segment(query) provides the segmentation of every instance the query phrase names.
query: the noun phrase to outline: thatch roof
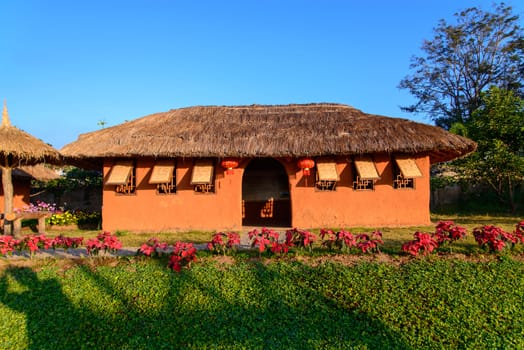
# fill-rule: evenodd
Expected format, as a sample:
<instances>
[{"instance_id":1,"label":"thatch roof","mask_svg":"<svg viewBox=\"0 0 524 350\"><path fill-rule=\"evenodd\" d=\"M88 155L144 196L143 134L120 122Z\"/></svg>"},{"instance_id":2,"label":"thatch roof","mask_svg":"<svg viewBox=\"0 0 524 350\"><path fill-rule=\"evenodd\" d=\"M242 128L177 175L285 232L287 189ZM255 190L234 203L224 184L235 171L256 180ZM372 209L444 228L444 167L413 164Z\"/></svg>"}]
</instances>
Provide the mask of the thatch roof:
<instances>
[{"instance_id":1,"label":"thatch roof","mask_svg":"<svg viewBox=\"0 0 524 350\"><path fill-rule=\"evenodd\" d=\"M38 164L31 166L21 166L18 168L13 169L12 176L14 177L35 179L41 181L48 181L60 178L60 175L56 171L42 164Z\"/></svg>"},{"instance_id":2,"label":"thatch roof","mask_svg":"<svg viewBox=\"0 0 524 350\"><path fill-rule=\"evenodd\" d=\"M112 127L81 135L78 140L63 147L61 153L72 160L100 160L106 157L252 157L289 157L388 153L429 154L433 163L450 160L472 152L477 147L473 141L450 133L440 128L403 119L368 114L346 105L336 104L308 104L304 105L201 106L177 109L147 116Z\"/></svg>"},{"instance_id":3,"label":"thatch roof","mask_svg":"<svg viewBox=\"0 0 524 350\"><path fill-rule=\"evenodd\" d=\"M30 165L47 162L50 163L58 163L60 160L60 153L51 146L23 131L11 125L5 103L2 115L2 124L0 127L0 166L5 167L17 167L21 165Z\"/></svg>"}]
</instances>

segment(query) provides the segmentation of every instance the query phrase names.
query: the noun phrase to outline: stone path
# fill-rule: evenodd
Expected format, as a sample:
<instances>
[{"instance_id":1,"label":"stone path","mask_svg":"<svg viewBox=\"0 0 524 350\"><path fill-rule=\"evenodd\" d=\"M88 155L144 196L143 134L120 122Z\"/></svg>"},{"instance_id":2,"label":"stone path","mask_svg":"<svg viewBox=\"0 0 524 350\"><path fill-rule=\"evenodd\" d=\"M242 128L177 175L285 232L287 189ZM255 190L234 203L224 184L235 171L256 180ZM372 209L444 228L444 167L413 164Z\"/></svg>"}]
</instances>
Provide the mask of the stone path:
<instances>
[{"instance_id":1,"label":"stone path","mask_svg":"<svg viewBox=\"0 0 524 350\"><path fill-rule=\"evenodd\" d=\"M89 258L86 248L77 248L65 250L60 248L55 250L51 249L40 249L34 254L33 259L54 258L66 258L70 259L75 258ZM135 256L139 248L140 247L124 247L115 253L106 253L102 250L99 254L99 256L113 257L118 256ZM14 252L10 255L6 255L5 259L11 259L30 258L29 252ZM250 243L242 239L239 249L246 249L250 248ZM198 249L196 250L207 250L207 243L201 243L193 245Z\"/></svg>"},{"instance_id":2,"label":"stone path","mask_svg":"<svg viewBox=\"0 0 524 350\"><path fill-rule=\"evenodd\" d=\"M87 253L86 247L70 249L66 251L60 248L55 250L51 249L46 249L48 250L41 249L34 254L33 258L85 258L90 257ZM135 256L139 248L140 247L123 247L116 253L106 253L102 251L100 252L99 256ZM252 247L247 233L253 228L244 228L243 232L240 234L241 238L241 243L238 249L248 249ZM5 257L7 259L31 258L29 252L14 252L13 254ZM203 250L207 249L207 243L193 244L199 250ZM284 237L284 233L288 228L272 228L281 234L281 241ZM260 231L260 227L256 228Z\"/></svg>"}]
</instances>

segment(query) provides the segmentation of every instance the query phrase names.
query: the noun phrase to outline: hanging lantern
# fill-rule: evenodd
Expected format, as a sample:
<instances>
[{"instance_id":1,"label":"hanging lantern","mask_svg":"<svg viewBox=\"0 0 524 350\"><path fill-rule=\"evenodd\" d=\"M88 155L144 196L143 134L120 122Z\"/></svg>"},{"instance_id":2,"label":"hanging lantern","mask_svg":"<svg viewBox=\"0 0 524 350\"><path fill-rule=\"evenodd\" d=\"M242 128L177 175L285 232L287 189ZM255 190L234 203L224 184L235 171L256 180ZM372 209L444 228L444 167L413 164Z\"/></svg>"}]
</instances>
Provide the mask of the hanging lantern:
<instances>
[{"instance_id":1,"label":"hanging lantern","mask_svg":"<svg viewBox=\"0 0 524 350\"><path fill-rule=\"evenodd\" d=\"M310 174L310 169L314 167L315 165L315 163L313 159L309 158L301 158L298 162L298 167L303 170L303 174L306 176L309 176Z\"/></svg>"},{"instance_id":2,"label":"hanging lantern","mask_svg":"<svg viewBox=\"0 0 524 350\"><path fill-rule=\"evenodd\" d=\"M225 170L226 168L226 174L228 174L230 175L234 173L234 168L238 167L239 163L238 159L234 158L227 158L223 160L222 159L221 165Z\"/></svg>"}]
</instances>

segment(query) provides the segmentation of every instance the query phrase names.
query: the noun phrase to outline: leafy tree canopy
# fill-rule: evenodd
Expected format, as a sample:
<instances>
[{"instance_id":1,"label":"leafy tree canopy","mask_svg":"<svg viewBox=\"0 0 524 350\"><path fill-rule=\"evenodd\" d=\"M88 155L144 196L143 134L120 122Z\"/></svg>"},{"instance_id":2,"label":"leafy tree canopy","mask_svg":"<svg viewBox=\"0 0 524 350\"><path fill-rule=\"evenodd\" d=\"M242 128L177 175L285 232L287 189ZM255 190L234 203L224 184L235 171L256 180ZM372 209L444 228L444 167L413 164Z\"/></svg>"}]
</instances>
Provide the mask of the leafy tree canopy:
<instances>
[{"instance_id":1,"label":"leafy tree canopy","mask_svg":"<svg viewBox=\"0 0 524 350\"><path fill-rule=\"evenodd\" d=\"M516 188L521 185L524 178L524 100L511 91L500 89L496 87L492 87L481 95L481 105L473 113L471 119L460 127L455 124L452 128L460 130L466 130L467 136L478 142L478 148L476 152L461 162L456 162L462 170L464 175L476 182L485 181L496 192L501 202L508 205L512 212L515 212L514 193Z\"/></svg>"},{"instance_id":2,"label":"leafy tree canopy","mask_svg":"<svg viewBox=\"0 0 524 350\"><path fill-rule=\"evenodd\" d=\"M102 187L102 176L101 172L92 170L86 170L79 168L69 166L63 169L65 174L59 178L45 182L34 180L32 184L34 188L48 190L56 195L60 195L65 192L69 192L81 187Z\"/></svg>"},{"instance_id":3,"label":"leafy tree canopy","mask_svg":"<svg viewBox=\"0 0 524 350\"><path fill-rule=\"evenodd\" d=\"M481 93L491 86L495 86L521 94L523 90L524 62L524 40L518 16L512 13L512 8L502 3L494 7L494 12L489 12L473 7L456 14L456 24L449 24L444 19L440 21L434 31L434 39L424 41L422 48L424 56L412 58L410 68L414 71L399 83L400 89L406 89L418 100L414 105L402 107L405 111L416 113L426 113L440 126L448 130L455 122L466 123L481 103Z\"/></svg>"}]
</instances>

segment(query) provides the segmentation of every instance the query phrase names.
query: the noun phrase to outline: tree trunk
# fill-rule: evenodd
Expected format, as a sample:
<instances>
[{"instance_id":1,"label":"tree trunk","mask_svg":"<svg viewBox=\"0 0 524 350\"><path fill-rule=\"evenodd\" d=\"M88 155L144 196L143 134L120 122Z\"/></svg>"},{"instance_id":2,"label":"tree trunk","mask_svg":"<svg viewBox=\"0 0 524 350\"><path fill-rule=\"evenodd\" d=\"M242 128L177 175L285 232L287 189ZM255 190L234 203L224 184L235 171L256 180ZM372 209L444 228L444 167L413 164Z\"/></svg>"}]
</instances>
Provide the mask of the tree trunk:
<instances>
[{"instance_id":1,"label":"tree trunk","mask_svg":"<svg viewBox=\"0 0 524 350\"><path fill-rule=\"evenodd\" d=\"M516 213L516 207L514 199L514 187L512 181L510 177L508 177L508 198L511 214L515 215Z\"/></svg>"},{"instance_id":2,"label":"tree trunk","mask_svg":"<svg viewBox=\"0 0 524 350\"><path fill-rule=\"evenodd\" d=\"M4 215L8 214L13 212L13 192L12 173L12 169L7 167L1 167L2 173L2 180L4 196ZM4 218L4 235L10 235L12 231L12 222L7 220Z\"/></svg>"}]
</instances>

